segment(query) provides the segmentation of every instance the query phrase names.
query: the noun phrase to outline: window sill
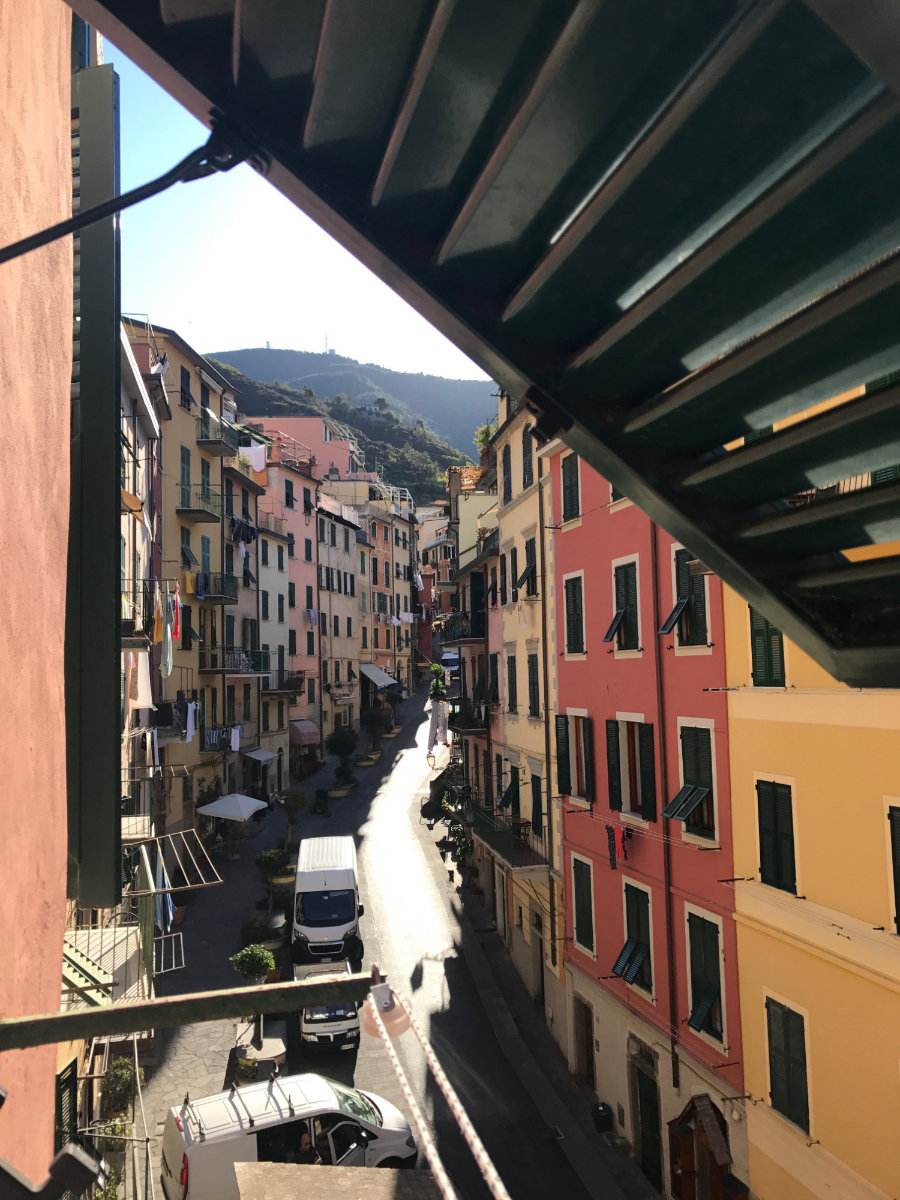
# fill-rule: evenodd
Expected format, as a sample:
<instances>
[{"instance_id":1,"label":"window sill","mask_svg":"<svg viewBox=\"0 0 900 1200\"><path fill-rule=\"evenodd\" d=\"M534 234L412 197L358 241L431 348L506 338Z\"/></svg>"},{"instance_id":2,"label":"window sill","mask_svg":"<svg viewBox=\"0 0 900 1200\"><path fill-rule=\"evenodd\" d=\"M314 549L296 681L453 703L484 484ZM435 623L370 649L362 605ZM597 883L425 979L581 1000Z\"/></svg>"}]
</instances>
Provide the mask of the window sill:
<instances>
[{"instance_id":1,"label":"window sill","mask_svg":"<svg viewBox=\"0 0 900 1200\"><path fill-rule=\"evenodd\" d=\"M652 991L648 993L647 990L635 984L630 984L626 982L626 991L631 993L645 1002L653 1006L657 1006L657 998L655 992Z\"/></svg>"},{"instance_id":2,"label":"window sill","mask_svg":"<svg viewBox=\"0 0 900 1200\"><path fill-rule=\"evenodd\" d=\"M616 661L623 660L632 660L642 658L644 651L643 647L637 647L639 648L620 650L618 649L614 650L614 658Z\"/></svg>"},{"instance_id":3,"label":"window sill","mask_svg":"<svg viewBox=\"0 0 900 1200\"><path fill-rule=\"evenodd\" d=\"M674 647L674 652L676 657L684 657L707 656L711 655L713 647L711 643L681 645L676 640Z\"/></svg>"},{"instance_id":4,"label":"window sill","mask_svg":"<svg viewBox=\"0 0 900 1200\"><path fill-rule=\"evenodd\" d=\"M712 850L720 850L721 846L715 835L712 837L706 837L688 832L687 829L683 828L681 837L684 844L691 845Z\"/></svg>"},{"instance_id":5,"label":"window sill","mask_svg":"<svg viewBox=\"0 0 900 1200\"><path fill-rule=\"evenodd\" d=\"M633 507L633 503L628 497L622 497L611 501L607 510L611 513L615 513L623 510L629 507Z\"/></svg>"},{"instance_id":6,"label":"window sill","mask_svg":"<svg viewBox=\"0 0 900 1200\"><path fill-rule=\"evenodd\" d=\"M582 514L576 516L568 519L564 518L562 520L558 532L568 532L580 528L582 524Z\"/></svg>"},{"instance_id":7,"label":"window sill","mask_svg":"<svg viewBox=\"0 0 900 1200\"><path fill-rule=\"evenodd\" d=\"M568 662L573 662L586 661L587 655L586 651L576 652L564 651L563 654L564 660Z\"/></svg>"},{"instance_id":8,"label":"window sill","mask_svg":"<svg viewBox=\"0 0 900 1200\"><path fill-rule=\"evenodd\" d=\"M618 812L621 822L639 828L648 828L653 823L636 813L627 812L623 810Z\"/></svg>"}]
</instances>

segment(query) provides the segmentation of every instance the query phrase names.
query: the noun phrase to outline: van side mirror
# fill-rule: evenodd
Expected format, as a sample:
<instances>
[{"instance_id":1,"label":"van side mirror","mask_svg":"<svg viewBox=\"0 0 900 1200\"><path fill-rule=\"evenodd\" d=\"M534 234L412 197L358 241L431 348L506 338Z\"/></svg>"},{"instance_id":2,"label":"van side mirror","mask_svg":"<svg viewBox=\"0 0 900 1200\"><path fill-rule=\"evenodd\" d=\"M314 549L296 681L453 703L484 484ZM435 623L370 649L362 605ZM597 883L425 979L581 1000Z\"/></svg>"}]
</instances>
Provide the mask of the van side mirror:
<instances>
[{"instance_id":1,"label":"van side mirror","mask_svg":"<svg viewBox=\"0 0 900 1200\"><path fill-rule=\"evenodd\" d=\"M364 916L364 905L359 903L357 911L359 917Z\"/></svg>"}]
</instances>

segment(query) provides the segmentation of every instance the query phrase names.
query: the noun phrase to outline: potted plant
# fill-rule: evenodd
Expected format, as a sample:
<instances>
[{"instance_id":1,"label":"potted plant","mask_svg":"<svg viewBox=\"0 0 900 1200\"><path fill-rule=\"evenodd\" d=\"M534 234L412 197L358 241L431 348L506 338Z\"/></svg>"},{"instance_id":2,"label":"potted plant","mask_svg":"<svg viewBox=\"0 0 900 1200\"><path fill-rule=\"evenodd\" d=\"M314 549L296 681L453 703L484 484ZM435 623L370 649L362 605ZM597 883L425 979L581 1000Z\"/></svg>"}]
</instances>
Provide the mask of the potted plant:
<instances>
[{"instance_id":1,"label":"potted plant","mask_svg":"<svg viewBox=\"0 0 900 1200\"><path fill-rule=\"evenodd\" d=\"M329 795L335 797L346 795L355 784L351 760L351 756L357 743L357 732L350 727L342 726L333 730L326 739L326 749L329 754L333 754L339 757L340 762L335 774L338 787L330 790Z\"/></svg>"},{"instance_id":2,"label":"potted plant","mask_svg":"<svg viewBox=\"0 0 900 1200\"><path fill-rule=\"evenodd\" d=\"M256 1081L258 1073L258 1061L253 1058L240 1056L235 1059L235 1083L240 1087Z\"/></svg>"},{"instance_id":3,"label":"potted plant","mask_svg":"<svg viewBox=\"0 0 900 1200\"><path fill-rule=\"evenodd\" d=\"M440 663L432 663L430 667L431 681L429 688L429 696L432 701L442 701L446 700L446 674L445 669Z\"/></svg>"},{"instance_id":4,"label":"potted plant","mask_svg":"<svg viewBox=\"0 0 900 1200\"><path fill-rule=\"evenodd\" d=\"M269 971L273 970L275 966L275 960L272 952L260 944L254 943L245 947L229 958L229 962L238 973L243 976L248 985L257 984L264 982Z\"/></svg>"},{"instance_id":5,"label":"potted plant","mask_svg":"<svg viewBox=\"0 0 900 1200\"><path fill-rule=\"evenodd\" d=\"M370 748L365 758L375 760L375 756L380 750L381 738L388 732L391 724L389 714L382 708L368 708L363 710L360 716L360 723L362 728L368 736Z\"/></svg>"},{"instance_id":6,"label":"potted plant","mask_svg":"<svg viewBox=\"0 0 900 1200\"><path fill-rule=\"evenodd\" d=\"M133 1058L119 1055L111 1061L103 1078L101 1086L102 1108L107 1115L127 1113L130 1109L136 1093L138 1082L143 1086L144 1076L142 1068L136 1071Z\"/></svg>"},{"instance_id":7,"label":"potted plant","mask_svg":"<svg viewBox=\"0 0 900 1200\"><path fill-rule=\"evenodd\" d=\"M260 852L255 856L255 861L262 871L268 881L274 876L280 874L288 863L289 853L285 848L274 848Z\"/></svg>"}]
</instances>

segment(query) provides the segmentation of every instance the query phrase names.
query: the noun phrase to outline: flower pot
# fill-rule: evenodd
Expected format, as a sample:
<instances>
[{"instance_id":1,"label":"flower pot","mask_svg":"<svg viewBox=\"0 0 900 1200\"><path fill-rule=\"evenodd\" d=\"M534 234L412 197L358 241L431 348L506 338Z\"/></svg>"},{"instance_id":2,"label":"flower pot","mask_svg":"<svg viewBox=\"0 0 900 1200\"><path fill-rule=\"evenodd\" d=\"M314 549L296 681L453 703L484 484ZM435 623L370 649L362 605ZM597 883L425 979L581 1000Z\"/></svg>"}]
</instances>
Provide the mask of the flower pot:
<instances>
[{"instance_id":1,"label":"flower pot","mask_svg":"<svg viewBox=\"0 0 900 1200\"><path fill-rule=\"evenodd\" d=\"M279 966L270 970L265 977L265 982L270 983L276 983L281 981L282 968Z\"/></svg>"}]
</instances>

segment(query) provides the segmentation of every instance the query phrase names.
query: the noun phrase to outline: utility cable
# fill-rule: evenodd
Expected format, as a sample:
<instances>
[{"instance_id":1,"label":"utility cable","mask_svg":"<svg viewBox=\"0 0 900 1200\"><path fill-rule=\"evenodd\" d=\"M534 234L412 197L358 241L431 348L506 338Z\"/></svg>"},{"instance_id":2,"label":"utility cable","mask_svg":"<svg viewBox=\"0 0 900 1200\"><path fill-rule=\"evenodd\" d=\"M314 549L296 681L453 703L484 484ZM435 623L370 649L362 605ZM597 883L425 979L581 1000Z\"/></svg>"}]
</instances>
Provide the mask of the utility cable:
<instances>
[{"instance_id":1,"label":"utility cable","mask_svg":"<svg viewBox=\"0 0 900 1200\"><path fill-rule=\"evenodd\" d=\"M215 124L205 145L194 150L166 173L154 180L83 211L65 220L0 249L0 265L116 214L131 206L162 192L177 182L188 182L205 177L218 171L227 171L249 157L252 151L244 139L221 124Z\"/></svg>"}]
</instances>

